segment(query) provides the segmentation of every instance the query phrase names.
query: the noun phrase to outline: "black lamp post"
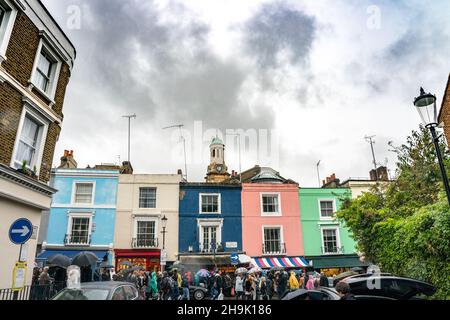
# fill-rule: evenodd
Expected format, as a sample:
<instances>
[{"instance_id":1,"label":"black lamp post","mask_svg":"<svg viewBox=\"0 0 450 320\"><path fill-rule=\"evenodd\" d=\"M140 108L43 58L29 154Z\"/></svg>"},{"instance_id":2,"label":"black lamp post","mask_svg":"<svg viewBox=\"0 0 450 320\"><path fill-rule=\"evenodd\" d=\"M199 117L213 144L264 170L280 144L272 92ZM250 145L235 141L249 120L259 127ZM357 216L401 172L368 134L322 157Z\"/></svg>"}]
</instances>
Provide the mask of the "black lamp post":
<instances>
[{"instance_id":1,"label":"black lamp post","mask_svg":"<svg viewBox=\"0 0 450 320\"><path fill-rule=\"evenodd\" d=\"M161 252L165 254L165 233L167 232L166 230L167 220L168 220L166 216L164 215L162 219L161 218L162 229L161 233L163 234L163 244ZM161 268L163 272L164 270L164 265L166 264L161 264Z\"/></svg>"},{"instance_id":2,"label":"black lamp post","mask_svg":"<svg viewBox=\"0 0 450 320\"><path fill-rule=\"evenodd\" d=\"M441 152L439 145L439 139L435 129L438 125L437 113L436 104L436 97L429 93L425 93L424 89L420 87L420 96L414 99L414 104L418 111L424 125L430 130L435 147L440 168L447 197L450 206L450 189L448 179L444 165Z\"/></svg>"}]
</instances>

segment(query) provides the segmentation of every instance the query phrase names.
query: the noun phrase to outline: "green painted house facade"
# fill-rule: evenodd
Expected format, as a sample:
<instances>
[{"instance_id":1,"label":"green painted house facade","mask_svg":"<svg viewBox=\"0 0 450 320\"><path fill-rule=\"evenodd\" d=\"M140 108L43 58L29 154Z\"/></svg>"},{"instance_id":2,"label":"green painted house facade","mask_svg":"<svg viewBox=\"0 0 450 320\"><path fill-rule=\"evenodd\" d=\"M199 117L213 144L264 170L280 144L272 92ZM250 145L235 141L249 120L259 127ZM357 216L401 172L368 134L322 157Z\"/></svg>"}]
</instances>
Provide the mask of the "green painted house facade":
<instances>
[{"instance_id":1,"label":"green painted house facade","mask_svg":"<svg viewBox=\"0 0 450 320\"><path fill-rule=\"evenodd\" d=\"M353 240L351 232L347 229L343 223L334 218L335 212L340 208L343 198L347 197L351 198L351 189L347 188L300 188L299 193L300 209L305 258L312 260L314 268L325 272L330 275L337 274L345 269L364 266L360 260L356 248L356 242Z\"/></svg>"}]
</instances>

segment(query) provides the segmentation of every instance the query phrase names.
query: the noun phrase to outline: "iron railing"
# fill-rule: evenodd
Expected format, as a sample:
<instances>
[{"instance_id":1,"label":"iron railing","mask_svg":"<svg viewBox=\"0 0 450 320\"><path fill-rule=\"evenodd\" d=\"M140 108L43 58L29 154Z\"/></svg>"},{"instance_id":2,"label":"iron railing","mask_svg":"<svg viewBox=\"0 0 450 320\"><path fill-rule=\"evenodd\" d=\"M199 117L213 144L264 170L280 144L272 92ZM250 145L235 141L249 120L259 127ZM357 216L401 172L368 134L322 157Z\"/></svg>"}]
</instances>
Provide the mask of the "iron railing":
<instances>
[{"instance_id":1,"label":"iron railing","mask_svg":"<svg viewBox=\"0 0 450 320\"><path fill-rule=\"evenodd\" d=\"M262 251L263 255L274 255L285 254L286 252L286 244L279 241L267 241L262 244Z\"/></svg>"},{"instance_id":2,"label":"iron railing","mask_svg":"<svg viewBox=\"0 0 450 320\"><path fill-rule=\"evenodd\" d=\"M157 248L158 246L158 238L143 238L137 237L139 238L132 238L132 242L131 244L132 248Z\"/></svg>"},{"instance_id":3,"label":"iron railing","mask_svg":"<svg viewBox=\"0 0 450 320\"><path fill-rule=\"evenodd\" d=\"M332 246L334 247L324 247L322 246L321 248L322 254L326 255L329 254L329 255L336 254L343 254L345 253L344 248L344 246L338 247Z\"/></svg>"},{"instance_id":4,"label":"iron railing","mask_svg":"<svg viewBox=\"0 0 450 320\"><path fill-rule=\"evenodd\" d=\"M14 291L14 290L10 288L6 289L0 289L0 301L5 300L49 300L59 292L66 287L66 281L60 282L53 282L49 284L42 285L36 284L29 285L18 291Z\"/></svg>"},{"instance_id":5,"label":"iron railing","mask_svg":"<svg viewBox=\"0 0 450 320\"><path fill-rule=\"evenodd\" d=\"M209 244L200 243L199 246L199 252L206 253L220 252L224 252L224 250L223 246L221 242L217 242L215 243L213 242Z\"/></svg>"},{"instance_id":6,"label":"iron railing","mask_svg":"<svg viewBox=\"0 0 450 320\"><path fill-rule=\"evenodd\" d=\"M73 238L71 234L66 234L64 238L64 244L67 245L85 246L89 246L91 243L91 235L85 236L74 236Z\"/></svg>"}]
</instances>

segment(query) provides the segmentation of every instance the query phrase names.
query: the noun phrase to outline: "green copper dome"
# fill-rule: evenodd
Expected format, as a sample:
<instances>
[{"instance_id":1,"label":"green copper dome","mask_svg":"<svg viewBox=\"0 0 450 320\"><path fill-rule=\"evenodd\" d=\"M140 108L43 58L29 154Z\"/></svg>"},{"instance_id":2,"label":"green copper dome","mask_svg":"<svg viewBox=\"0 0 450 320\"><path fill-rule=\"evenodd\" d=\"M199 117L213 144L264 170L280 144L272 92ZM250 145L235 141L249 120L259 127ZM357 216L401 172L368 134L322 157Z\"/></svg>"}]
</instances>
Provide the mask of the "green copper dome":
<instances>
[{"instance_id":1,"label":"green copper dome","mask_svg":"<svg viewBox=\"0 0 450 320\"><path fill-rule=\"evenodd\" d=\"M218 137L217 136L213 138L211 144L209 145L222 145L224 144L222 140Z\"/></svg>"}]
</instances>

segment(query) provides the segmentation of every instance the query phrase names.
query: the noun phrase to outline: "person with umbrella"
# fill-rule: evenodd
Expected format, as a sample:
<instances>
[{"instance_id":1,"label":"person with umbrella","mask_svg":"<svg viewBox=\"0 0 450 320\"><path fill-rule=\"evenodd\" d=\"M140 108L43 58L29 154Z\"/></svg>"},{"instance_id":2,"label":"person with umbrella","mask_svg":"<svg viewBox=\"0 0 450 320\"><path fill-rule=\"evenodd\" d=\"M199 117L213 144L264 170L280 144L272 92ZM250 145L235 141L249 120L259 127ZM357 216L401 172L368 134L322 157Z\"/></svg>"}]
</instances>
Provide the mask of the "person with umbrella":
<instances>
[{"instance_id":1,"label":"person with umbrella","mask_svg":"<svg viewBox=\"0 0 450 320\"><path fill-rule=\"evenodd\" d=\"M235 294L236 300L243 299L244 295L244 286L243 288L244 282L244 278L242 274L243 273L238 273L238 274L235 281Z\"/></svg>"}]
</instances>

